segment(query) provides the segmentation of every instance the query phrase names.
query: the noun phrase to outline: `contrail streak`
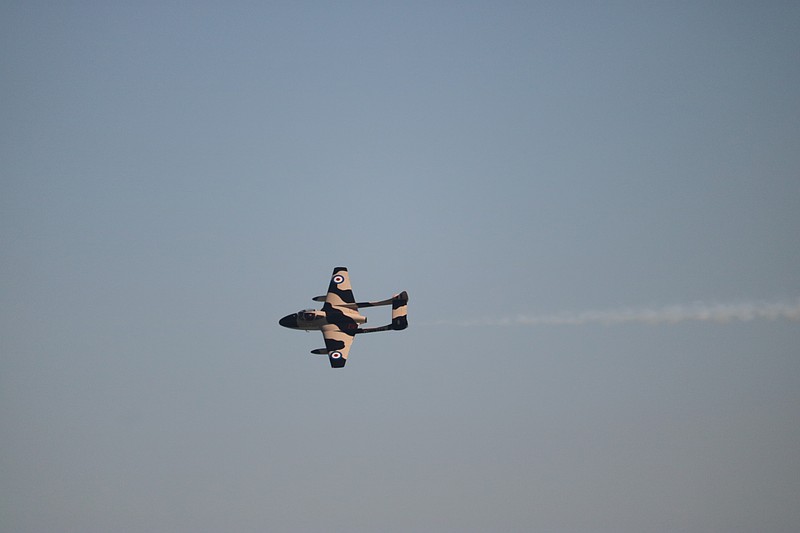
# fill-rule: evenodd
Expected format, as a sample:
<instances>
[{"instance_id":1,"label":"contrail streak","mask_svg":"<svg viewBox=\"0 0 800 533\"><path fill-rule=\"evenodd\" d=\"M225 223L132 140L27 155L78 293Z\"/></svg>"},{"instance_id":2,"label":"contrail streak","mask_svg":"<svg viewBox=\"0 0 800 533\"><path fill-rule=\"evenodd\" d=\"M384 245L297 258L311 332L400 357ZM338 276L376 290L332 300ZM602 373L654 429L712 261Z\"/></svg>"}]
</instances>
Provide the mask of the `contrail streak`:
<instances>
[{"instance_id":1,"label":"contrail streak","mask_svg":"<svg viewBox=\"0 0 800 533\"><path fill-rule=\"evenodd\" d=\"M533 326L556 325L578 325L593 324L614 325L630 323L661 324L673 324L690 321L704 321L720 323L727 323L735 321L770 320L782 319L800 321L800 298L794 302L750 302L726 304L712 304L697 302L686 305L673 305L657 308L626 308L539 315L520 315L510 317L447 321L439 321L430 325L448 325L464 327L479 326Z\"/></svg>"}]
</instances>

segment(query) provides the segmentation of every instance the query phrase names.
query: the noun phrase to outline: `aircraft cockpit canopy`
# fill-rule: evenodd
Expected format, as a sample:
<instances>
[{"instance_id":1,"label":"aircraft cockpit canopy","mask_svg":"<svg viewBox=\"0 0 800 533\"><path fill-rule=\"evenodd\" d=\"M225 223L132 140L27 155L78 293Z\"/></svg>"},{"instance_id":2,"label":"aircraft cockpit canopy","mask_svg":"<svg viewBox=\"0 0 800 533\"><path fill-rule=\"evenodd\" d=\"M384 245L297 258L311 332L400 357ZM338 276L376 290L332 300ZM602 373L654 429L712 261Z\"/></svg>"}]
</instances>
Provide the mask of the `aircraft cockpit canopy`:
<instances>
[{"instance_id":1,"label":"aircraft cockpit canopy","mask_svg":"<svg viewBox=\"0 0 800 533\"><path fill-rule=\"evenodd\" d=\"M311 309L306 309L298 312L298 317L302 320L307 321L311 321L315 320L316 316L315 310Z\"/></svg>"}]
</instances>

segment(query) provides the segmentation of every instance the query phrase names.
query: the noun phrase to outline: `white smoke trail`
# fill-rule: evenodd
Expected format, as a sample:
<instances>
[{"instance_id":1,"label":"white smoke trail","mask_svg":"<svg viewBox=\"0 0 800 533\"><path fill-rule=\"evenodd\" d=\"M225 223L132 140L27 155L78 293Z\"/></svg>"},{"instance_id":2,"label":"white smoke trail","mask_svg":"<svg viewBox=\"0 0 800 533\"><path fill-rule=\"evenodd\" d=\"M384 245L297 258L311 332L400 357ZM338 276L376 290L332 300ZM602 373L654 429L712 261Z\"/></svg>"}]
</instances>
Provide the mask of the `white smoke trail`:
<instances>
[{"instance_id":1,"label":"white smoke trail","mask_svg":"<svg viewBox=\"0 0 800 533\"><path fill-rule=\"evenodd\" d=\"M520 315L513 317L495 318L455 321L439 321L430 325L448 325L465 327L478 326L510 326L577 325L592 324L615 325L629 323L662 324L672 324L690 321L707 321L721 323L736 321L750 321L759 319L770 320L782 319L800 321L800 298L793 302L748 302L728 304L711 304L700 302L684 305L674 305L657 308L626 308L543 315Z\"/></svg>"}]
</instances>

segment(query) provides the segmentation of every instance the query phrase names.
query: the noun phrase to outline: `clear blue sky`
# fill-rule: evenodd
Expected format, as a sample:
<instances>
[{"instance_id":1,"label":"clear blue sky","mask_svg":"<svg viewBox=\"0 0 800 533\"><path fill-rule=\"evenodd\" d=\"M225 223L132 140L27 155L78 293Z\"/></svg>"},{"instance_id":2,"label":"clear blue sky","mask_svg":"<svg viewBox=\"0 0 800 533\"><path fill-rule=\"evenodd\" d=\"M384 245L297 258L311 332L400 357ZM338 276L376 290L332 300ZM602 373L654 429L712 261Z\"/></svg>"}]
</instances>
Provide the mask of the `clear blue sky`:
<instances>
[{"instance_id":1,"label":"clear blue sky","mask_svg":"<svg viewBox=\"0 0 800 533\"><path fill-rule=\"evenodd\" d=\"M723 321L550 323L529 318L689 306L799 304L800 267L800 4L794 2L51 2L4 2L0 8L0 420L0 529L18 532L417 531L680 532L796 532L800 526L800 322L788 316ZM349 267L357 299L376 299L409 290L409 330L357 338L344 372L309 353L323 338L279 328L279 317L313 303L337 265ZM368 313L372 325L389 319L383 308Z\"/></svg>"}]
</instances>

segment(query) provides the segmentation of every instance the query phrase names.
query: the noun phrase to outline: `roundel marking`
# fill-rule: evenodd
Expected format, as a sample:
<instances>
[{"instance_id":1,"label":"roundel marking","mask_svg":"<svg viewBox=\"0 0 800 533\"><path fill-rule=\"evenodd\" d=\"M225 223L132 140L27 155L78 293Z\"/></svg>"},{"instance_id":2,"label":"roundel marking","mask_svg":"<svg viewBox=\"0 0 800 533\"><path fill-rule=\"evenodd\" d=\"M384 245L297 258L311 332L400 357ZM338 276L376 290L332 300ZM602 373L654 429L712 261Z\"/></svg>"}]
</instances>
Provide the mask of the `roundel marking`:
<instances>
[{"instance_id":1,"label":"roundel marking","mask_svg":"<svg viewBox=\"0 0 800 533\"><path fill-rule=\"evenodd\" d=\"M341 357L343 355L338 351L334 351L330 353L330 357L334 359L337 359Z\"/></svg>"},{"instance_id":2,"label":"roundel marking","mask_svg":"<svg viewBox=\"0 0 800 533\"><path fill-rule=\"evenodd\" d=\"M337 275L333 277L333 282L337 284L339 284L343 282L345 278L344 277L340 275Z\"/></svg>"}]
</instances>

